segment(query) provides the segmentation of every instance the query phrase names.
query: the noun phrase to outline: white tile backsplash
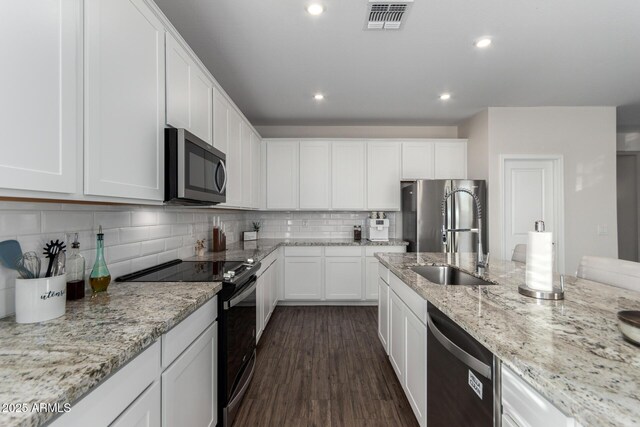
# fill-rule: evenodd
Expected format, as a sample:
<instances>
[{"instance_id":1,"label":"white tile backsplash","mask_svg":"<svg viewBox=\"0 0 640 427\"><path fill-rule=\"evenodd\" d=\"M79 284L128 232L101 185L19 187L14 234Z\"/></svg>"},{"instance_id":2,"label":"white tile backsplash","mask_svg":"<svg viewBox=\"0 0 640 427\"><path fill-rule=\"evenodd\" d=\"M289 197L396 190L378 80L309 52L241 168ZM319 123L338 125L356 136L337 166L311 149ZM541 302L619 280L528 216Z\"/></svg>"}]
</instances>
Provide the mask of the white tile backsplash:
<instances>
[{"instance_id":1,"label":"white tile backsplash","mask_svg":"<svg viewBox=\"0 0 640 427\"><path fill-rule=\"evenodd\" d=\"M74 233L78 233L82 254L86 259L87 274L89 274L95 260L96 234L99 224L103 227L105 250L105 256L112 278L177 258L186 258L194 255L195 239L205 239L209 245L214 216L219 217L227 232L227 242L232 243L238 240L241 231L250 230L251 226L246 224L246 212L211 209L192 211L188 208L172 207L159 207L87 205L40 203L0 202L0 240L17 239L21 244L23 251L34 251L40 254L45 243L52 239L64 240L69 247ZM0 267L0 318L14 312L14 292L16 272Z\"/></svg>"},{"instance_id":2,"label":"white tile backsplash","mask_svg":"<svg viewBox=\"0 0 640 427\"><path fill-rule=\"evenodd\" d=\"M96 234L98 226L102 225L104 234L105 256L112 278L177 258L186 258L194 255L194 244L197 239L204 239L209 246L214 220L222 222L227 233L227 243L239 241L242 232L252 230L254 220L262 223L260 238L352 238L354 225L365 225L368 212L285 212L233 211L221 209L195 209L176 207L155 207L108 205L78 205L74 204L7 202L2 201L0 207L0 240L16 239L21 243L23 251L34 251L40 254L45 243L52 239L64 240L69 247L74 233L78 233L81 251L87 262L87 275L91 269L95 260ZM14 291L16 272L0 267L0 318L14 312ZM396 237L396 214L390 213L390 237Z\"/></svg>"}]
</instances>

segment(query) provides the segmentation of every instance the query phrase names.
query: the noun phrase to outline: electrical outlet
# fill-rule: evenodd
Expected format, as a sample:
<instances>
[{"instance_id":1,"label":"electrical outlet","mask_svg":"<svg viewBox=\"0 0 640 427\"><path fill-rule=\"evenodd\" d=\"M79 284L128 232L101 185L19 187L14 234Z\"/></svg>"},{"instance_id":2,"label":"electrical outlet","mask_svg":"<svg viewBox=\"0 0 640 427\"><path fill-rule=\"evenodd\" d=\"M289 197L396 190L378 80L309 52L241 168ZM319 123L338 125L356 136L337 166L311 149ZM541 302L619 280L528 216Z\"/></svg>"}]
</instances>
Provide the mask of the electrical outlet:
<instances>
[{"instance_id":1,"label":"electrical outlet","mask_svg":"<svg viewBox=\"0 0 640 427\"><path fill-rule=\"evenodd\" d=\"M597 226L597 234L601 236L605 236L609 234L608 231L608 225L606 224L601 224Z\"/></svg>"},{"instance_id":2,"label":"electrical outlet","mask_svg":"<svg viewBox=\"0 0 640 427\"><path fill-rule=\"evenodd\" d=\"M305 227L309 226L308 225L308 220L303 220L302 222L302 226Z\"/></svg>"}]
</instances>

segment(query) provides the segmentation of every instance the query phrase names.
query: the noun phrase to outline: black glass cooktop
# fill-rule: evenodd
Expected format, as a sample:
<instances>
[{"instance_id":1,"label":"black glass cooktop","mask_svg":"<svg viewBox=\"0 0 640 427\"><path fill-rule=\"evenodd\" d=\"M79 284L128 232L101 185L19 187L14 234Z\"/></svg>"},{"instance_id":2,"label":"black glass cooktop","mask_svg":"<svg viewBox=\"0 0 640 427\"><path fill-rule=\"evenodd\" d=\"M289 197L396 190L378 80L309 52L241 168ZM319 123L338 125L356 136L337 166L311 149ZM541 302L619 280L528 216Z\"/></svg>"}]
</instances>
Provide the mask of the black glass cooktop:
<instances>
[{"instance_id":1,"label":"black glass cooktop","mask_svg":"<svg viewBox=\"0 0 640 427\"><path fill-rule=\"evenodd\" d=\"M116 278L116 281L121 282L125 281L136 282L220 282L225 281L224 274L231 271L234 271L234 277L241 277L244 272L251 270L253 266L247 264L243 261L187 261L175 260L163 264Z\"/></svg>"}]
</instances>

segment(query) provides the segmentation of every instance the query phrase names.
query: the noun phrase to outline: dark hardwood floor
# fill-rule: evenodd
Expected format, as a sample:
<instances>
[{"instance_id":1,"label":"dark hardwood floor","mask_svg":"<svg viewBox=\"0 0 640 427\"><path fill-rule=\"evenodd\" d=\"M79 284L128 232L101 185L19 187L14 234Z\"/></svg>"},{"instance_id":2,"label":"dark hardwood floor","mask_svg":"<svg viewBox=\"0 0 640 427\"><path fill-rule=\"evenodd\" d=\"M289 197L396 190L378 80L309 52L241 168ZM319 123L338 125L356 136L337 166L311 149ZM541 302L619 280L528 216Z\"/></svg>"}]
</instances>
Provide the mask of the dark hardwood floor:
<instances>
[{"instance_id":1,"label":"dark hardwood floor","mask_svg":"<svg viewBox=\"0 0 640 427\"><path fill-rule=\"evenodd\" d=\"M256 373L239 410L234 427L251 426L418 426L416 420L377 335L377 307L277 307L258 346Z\"/></svg>"}]
</instances>

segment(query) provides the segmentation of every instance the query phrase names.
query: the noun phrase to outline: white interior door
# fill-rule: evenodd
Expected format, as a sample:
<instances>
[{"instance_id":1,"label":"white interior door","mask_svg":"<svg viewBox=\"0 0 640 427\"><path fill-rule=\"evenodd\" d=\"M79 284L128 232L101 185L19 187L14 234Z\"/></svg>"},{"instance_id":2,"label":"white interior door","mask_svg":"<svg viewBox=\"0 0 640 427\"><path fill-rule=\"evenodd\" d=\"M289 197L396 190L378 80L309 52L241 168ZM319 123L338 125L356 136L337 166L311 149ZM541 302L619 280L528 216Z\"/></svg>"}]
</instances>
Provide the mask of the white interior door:
<instances>
[{"instance_id":1,"label":"white interior door","mask_svg":"<svg viewBox=\"0 0 640 427\"><path fill-rule=\"evenodd\" d=\"M560 267L559 258L560 250L558 240L560 222L558 218L558 204L556 164L556 159L505 159L503 171L504 195L503 252L502 259L510 259L515 245L520 244L527 244L528 232L534 230L535 221L542 219L545 223L545 229L554 233L555 264Z\"/></svg>"}]
</instances>

